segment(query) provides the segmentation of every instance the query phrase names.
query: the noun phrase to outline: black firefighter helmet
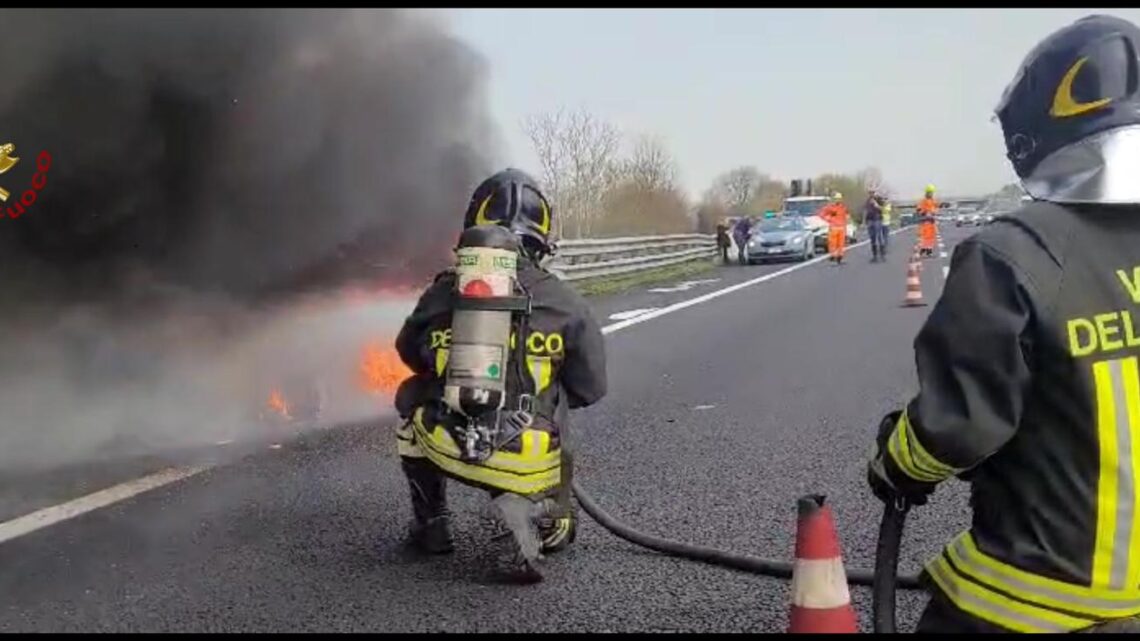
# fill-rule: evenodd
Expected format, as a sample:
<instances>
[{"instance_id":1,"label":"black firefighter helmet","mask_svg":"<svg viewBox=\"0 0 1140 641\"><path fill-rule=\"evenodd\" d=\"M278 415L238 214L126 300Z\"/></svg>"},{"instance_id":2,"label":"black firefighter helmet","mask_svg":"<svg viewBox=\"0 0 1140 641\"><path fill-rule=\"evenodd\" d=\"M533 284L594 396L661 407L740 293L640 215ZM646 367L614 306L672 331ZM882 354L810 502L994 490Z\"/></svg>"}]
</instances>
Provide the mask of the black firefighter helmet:
<instances>
[{"instance_id":1,"label":"black firefighter helmet","mask_svg":"<svg viewBox=\"0 0 1140 641\"><path fill-rule=\"evenodd\" d=\"M520 237L523 251L535 261L552 252L550 240L552 221L552 209L535 180L520 170L508 168L493 175L482 182L473 193L464 218L464 229L479 225L496 224L507 228Z\"/></svg>"},{"instance_id":2,"label":"black firefighter helmet","mask_svg":"<svg viewBox=\"0 0 1140 641\"><path fill-rule=\"evenodd\" d=\"M1111 16L1091 15L1051 34L1029 53L1005 91L995 112L1002 128L1008 156L1016 172L1023 180L1031 176L1041 163L1052 154L1072 144L1113 129L1140 124L1140 96L1138 92L1138 50L1140 46L1140 29L1128 21Z\"/></svg>"}]
</instances>

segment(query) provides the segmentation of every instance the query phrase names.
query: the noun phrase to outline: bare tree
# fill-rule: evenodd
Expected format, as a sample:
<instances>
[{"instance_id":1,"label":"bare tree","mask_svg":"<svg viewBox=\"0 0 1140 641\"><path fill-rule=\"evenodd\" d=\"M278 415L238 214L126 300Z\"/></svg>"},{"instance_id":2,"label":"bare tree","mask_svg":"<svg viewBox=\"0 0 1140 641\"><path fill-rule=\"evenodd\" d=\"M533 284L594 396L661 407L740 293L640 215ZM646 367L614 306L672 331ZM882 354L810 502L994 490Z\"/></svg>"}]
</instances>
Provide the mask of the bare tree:
<instances>
[{"instance_id":1,"label":"bare tree","mask_svg":"<svg viewBox=\"0 0 1140 641\"><path fill-rule=\"evenodd\" d=\"M675 161L660 138L653 136L643 135L638 138L629 159L622 163L622 178L629 181L641 191L665 191L674 189L677 176L677 169Z\"/></svg>"},{"instance_id":2,"label":"bare tree","mask_svg":"<svg viewBox=\"0 0 1140 641\"><path fill-rule=\"evenodd\" d=\"M531 139L543 168L543 177L551 198L566 222L571 224L575 237L589 235L592 224L600 214L605 193L616 178L615 164L621 138L616 128L583 110L571 112L561 110L556 113L532 116L524 122L524 130Z\"/></svg>"},{"instance_id":3,"label":"bare tree","mask_svg":"<svg viewBox=\"0 0 1140 641\"><path fill-rule=\"evenodd\" d=\"M768 211L775 211L781 208L783 201L787 194L787 190L783 182L772 179L767 175L761 174L758 181L750 206L751 213L757 213Z\"/></svg>"},{"instance_id":4,"label":"bare tree","mask_svg":"<svg viewBox=\"0 0 1140 641\"><path fill-rule=\"evenodd\" d=\"M876 167L868 167L858 173L856 177L857 181L864 191L868 192L873 191L879 191L885 187L881 171Z\"/></svg>"},{"instance_id":5,"label":"bare tree","mask_svg":"<svg viewBox=\"0 0 1140 641\"><path fill-rule=\"evenodd\" d=\"M566 197L566 182L569 178L567 167L566 149L563 143L563 112L533 115L524 120L523 129L530 139L540 163L542 171L542 178L546 195L558 214L555 218L553 232L556 237L561 236L564 217L568 216Z\"/></svg>"},{"instance_id":6,"label":"bare tree","mask_svg":"<svg viewBox=\"0 0 1140 641\"><path fill-rule=\"evenodd\" d=\"M749 166L742 166L724 173L714 181L714 190L718 195L729 207L740 210L749 205L755 195L763 177L755 167Z\"/></svg>"}]
</instances>

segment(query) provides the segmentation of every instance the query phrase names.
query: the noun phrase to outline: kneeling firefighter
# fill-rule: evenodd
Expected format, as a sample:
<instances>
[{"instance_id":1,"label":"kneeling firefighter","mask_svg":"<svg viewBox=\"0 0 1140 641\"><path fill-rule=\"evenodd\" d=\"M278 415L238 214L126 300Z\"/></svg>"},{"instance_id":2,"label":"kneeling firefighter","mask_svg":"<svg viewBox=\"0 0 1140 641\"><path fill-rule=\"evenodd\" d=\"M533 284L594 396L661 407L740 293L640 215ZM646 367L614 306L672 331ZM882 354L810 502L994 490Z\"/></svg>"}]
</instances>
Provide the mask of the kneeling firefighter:
<instances>
[{"instance_id":1,"label":"kneeling firefighter","mask_svg":"<svg viewBox=\"0 0 1140 641\"><path fill-rule=\"evenodd\" d=\"M553 211L534 181L523 172L509 168L488 178L474 191L456 252L457 266L438 275L406 321L395 343L401 358L414 373L397 391L396 406L405 421L397 433L402 465L410 485L414 517L409 538L411 544L428 553L447 553L453 549L445 492L445 476L490 492L498 532L494 538L504 570L516 580L541 581L538 563L543 554L561 551L575 539L576 517L571 501L572 459L566 436L568 410L592 405L607 393L603 335L581 296L539 264L551 251L550 235Z\"/></svg>"},{"instance_id":2,"label":"kneeling firefighter","mask_svg":"<svg viewBox=\"0 0 1140 641\"><path fill-rule=\"evenodd\" d=\"M1090 16L1052 34L1027 56L996 110L1012 165L1033 201L957 246L943 294L914 343L920 392L905 408L884 418L867 477L877 497L921 506L938 483L954 475L971 483L972 524L927 565L922 576L933 596L918 625L919 632L1056 631L1140 629L1140 471L1140 185L1135 172L1140 163L1140 28L1114 17Z\"/></svg>"}]
</instances>

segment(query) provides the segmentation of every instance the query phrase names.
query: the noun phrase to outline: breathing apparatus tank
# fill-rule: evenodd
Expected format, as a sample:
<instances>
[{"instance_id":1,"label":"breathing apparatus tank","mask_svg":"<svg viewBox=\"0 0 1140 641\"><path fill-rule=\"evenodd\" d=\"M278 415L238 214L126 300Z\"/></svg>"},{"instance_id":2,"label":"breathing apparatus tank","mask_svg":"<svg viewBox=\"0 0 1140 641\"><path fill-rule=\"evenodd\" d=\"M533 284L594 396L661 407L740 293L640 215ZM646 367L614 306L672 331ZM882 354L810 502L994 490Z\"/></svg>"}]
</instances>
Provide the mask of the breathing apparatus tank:
<instances>
[{"instance_id":1,"label":"breathing apparatus tank","mask_svg":"<svg viewBox=\"0 0 1140 641\"><path fill-rule=\"evenodd\" d=\"M506 407L511 390L507 389L507 368L513 364L511 340L515 314L529 315L529 297L516 295L519 240L511 231L499 225L479 225L468 228L461 234L456 251L456 287L451 328L452 335L444 388L444 402L465 420L461 453L466 460L484 461L501 443L502 412Z\"/></svg>"}]
</instances>

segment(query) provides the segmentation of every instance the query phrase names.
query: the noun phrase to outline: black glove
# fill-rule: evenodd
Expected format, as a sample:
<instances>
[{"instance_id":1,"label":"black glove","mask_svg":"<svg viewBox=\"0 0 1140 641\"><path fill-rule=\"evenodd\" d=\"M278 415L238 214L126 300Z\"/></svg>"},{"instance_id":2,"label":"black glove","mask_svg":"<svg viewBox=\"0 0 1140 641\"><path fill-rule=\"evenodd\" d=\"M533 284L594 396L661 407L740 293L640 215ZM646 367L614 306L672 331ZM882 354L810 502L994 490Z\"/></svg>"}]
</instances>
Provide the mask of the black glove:
<instances>
[{"instance_id":1,"label":"black glove","mask_svg":"<svg viewBox=\"0 0 1140 641\"><path fill-rule=\"evenodd\" d=\"M891 502L898 498L903 498L912 506L926 505L929 496L936 489L936 483L917 481L909 478L897 470L894 461L890 458L887 448L888 441L902 415L902 411L894 411L883 418L878 431L875 450L868 465L867 478L872 491L877 498L885 503Z\"/></svg>"}]
</instances>

